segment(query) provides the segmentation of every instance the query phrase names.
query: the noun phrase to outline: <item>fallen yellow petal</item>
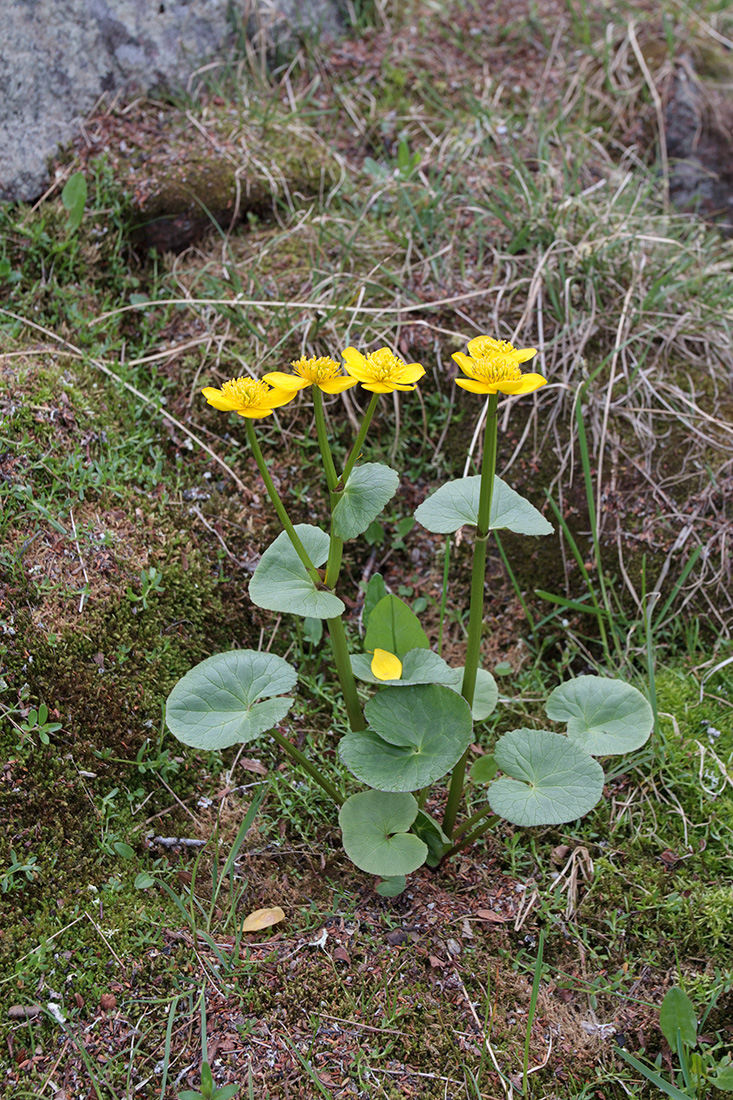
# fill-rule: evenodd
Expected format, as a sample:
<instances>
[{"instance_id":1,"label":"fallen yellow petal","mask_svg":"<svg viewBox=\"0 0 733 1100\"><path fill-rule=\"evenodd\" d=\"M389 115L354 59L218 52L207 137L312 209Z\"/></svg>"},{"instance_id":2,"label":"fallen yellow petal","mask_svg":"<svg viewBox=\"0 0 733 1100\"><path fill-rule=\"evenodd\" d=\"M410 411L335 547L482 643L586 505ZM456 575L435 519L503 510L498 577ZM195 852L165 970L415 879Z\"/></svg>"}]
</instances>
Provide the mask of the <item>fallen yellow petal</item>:
<instances>
[{"instance_id":1,"label":"fallen yellow petal","mask_svg":"<svg viewBox=\"0 0 733 1100\"><path fill-rule=\"evenodd\" d=\"M371 666L372 673L378 680L396 680L401 678L402 674L402 663L398 657L390 652L379 648L375 648Z\"/></svg>"},{"instance_id":2,"label":"fallen yellow petal","mask_svg":"<svg viewBox=\"0 0 733 1100\"><path fill-rule=\"evenodd\" d=\"M281 907L275 906L273 907L260 909L253 912L244 920L242 927L242 932L254 932L274 925L285 919L285 914Z\"/></svg>"}]
</instances>

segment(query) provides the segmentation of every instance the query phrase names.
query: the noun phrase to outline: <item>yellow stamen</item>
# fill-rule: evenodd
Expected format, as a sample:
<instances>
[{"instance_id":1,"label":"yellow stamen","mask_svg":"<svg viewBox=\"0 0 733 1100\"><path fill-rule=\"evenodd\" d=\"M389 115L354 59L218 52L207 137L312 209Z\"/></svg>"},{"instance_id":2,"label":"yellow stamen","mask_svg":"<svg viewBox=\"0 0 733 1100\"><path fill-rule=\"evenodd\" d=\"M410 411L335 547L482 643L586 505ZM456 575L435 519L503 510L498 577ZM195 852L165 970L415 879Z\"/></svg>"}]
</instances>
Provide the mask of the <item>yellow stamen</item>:
<instances>
[{"instance_id":1,"label":"yellow stamen","mask_svg":"<svg viewBox=\"0 0 733 1100\"><path fill-rule=\"evenodd\" d=\"M264 404L271 391L269 386L262 381L244 377L233 379L222 384L221 391L222 395L229 400L235 402L243 408Z\"/></svg>"},{"instance_id":2,"label":"yellow stamen","mask_svg":"<svg viewBox=\"0 0 733 1100\"><path fill-rule=\"evenodd\" d=\"M340 365L329 357L303 357L290 363L296 374L302 378L313 384L318 384L338 377L342 377Z\"/></svg>"},{"instance_id":3,"label":"yellow stamen","mask_svg":"<svg viewBox=\"0 0 733 1100\"><path fill-rule=\"evenodd\" d=\"M472 357L481 358L487 358L497 354L504 356L516 355L518 350L508 341L496 339L485 335L474 338L471 342L471 352Z\"/></svg>"},{"instance_id":4,"label":"yellow stamen","mask_svg":"<svg viewBox=\"0 0 733 1100\"><path fill-rule=\"evenodd\" d=\"M387 348L382 348L365 356L368 371L373 374L375 380L382 382L400 382L404 370L406 366L405 362Z\"/></svg>"},{"instance_id":5,"label":"yellow stamen","mask_svg":"<svg viewBox=\"0 0 733 1100\"><path fill-rule=\"evenodd\" d=\"M474 377L488 383L495 383L507 381L518 381L522 376L522 371L515 361L504 355L497 354L471 360L471 367Z\"/></svg>"}]
</instances>

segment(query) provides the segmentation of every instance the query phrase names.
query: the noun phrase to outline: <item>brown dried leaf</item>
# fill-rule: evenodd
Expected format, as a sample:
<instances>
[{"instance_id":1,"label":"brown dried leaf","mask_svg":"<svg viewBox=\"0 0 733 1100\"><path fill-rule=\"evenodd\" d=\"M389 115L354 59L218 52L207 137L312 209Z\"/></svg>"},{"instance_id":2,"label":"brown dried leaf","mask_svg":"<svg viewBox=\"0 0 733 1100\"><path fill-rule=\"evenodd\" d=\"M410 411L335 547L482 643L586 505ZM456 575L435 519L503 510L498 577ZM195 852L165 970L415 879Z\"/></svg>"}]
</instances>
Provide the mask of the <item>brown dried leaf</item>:
<instances>
[{"instance_id":1,"label":"brown dried leaf","mask_svg":"<svg viewBox=\"0 0 733 1100\"><path fill-rule=\"evenodd\" d=\"M476 916L481 919L494 923L503 923L510 918L499 913L489 910L482 909L477 911Z\"/></svg>"},{"instance_id":2,"label":"brown dried leaf","mask_svg":"<svg viewBox=\"0 0 733 1100\"><path fill-rule=\"evenodd\" d=\"M240 767L253 773L265 776L268 774L268 770L264 764L254 758L241 757L238 762Z\"/></svg>"},{"instance_id":3,"label":"brown dried leaf","mask_svg":"<svg viewBox=\"0 0 733 1100\"><path fill-rule=\"evenodd\" d=\"M8 1007L7 1014L10 1019L28 1019L33 1018L42 1014L44 1010L42 1004L35 1004L31 1005L16 1005Z\"/></svg>"},{"instance_id":4,"label":"brown dried leaf","mask_svg":"<svg viewBox=\"0 0 733 1100\"><path fill-rule=\"evenodd\" d=\"M242 932L254 932L274 925L285 919L285 914L281 907L275 906L273 907L260 909L253 912L244 920L242 927Z\"/></svg>"}]
</instances>

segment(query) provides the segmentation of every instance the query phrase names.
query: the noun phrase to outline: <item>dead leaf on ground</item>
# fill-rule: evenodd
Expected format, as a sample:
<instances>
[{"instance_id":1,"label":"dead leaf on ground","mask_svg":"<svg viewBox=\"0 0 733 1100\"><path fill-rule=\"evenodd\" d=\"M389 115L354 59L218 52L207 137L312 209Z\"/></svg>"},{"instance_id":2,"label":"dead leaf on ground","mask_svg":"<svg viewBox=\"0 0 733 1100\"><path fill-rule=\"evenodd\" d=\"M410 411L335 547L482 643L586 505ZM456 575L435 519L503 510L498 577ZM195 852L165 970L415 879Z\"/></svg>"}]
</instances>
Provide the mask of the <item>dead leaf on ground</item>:
<instances>
[{"instance_id":1,"label":"dead leaf on ground","mask_svg":"<svg viewBox=\"0 0 733 1100\"><path fill-rule=\"evenodd\" d=\"M494 911L481 909L477 911L476 916L480 919L495 923L503 923L509 919L508 917Z\"/></svg>"},{"instance_id":2,"label":"dead leaf on ground","mask_svg":"<svg viewBox=\"0 0 733 1100\"><path fill-rule=\"evenodd\" d=\"M268 770L266 766L259 761L253 758L241 757L238 762L240 767L241 767L248 771L265 776L268 774Z\"/></svg>"},{"instance_id":3,"label":"dead leaf on ground","mask_svg":"<svg viewBox=\"0 0 733 1100\"><path fill-rule=\"evenodd\" d=\"M244 920L242 927L242 932L254 932L274 925L285 919L285 914L281 907L275 906L273 907L260 909L253 912Z\"/></svg>"}]
</instances>

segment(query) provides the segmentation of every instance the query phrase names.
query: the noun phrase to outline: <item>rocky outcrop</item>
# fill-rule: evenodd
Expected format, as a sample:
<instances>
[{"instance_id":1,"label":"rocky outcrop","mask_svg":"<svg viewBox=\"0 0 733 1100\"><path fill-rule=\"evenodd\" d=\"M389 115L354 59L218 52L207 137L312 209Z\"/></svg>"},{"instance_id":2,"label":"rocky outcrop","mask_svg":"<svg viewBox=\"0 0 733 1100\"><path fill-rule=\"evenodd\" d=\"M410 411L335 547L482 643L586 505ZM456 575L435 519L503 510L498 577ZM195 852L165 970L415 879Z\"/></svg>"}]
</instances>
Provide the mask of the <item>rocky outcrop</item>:
<instances>
[{"instance_id":1,"label":"rocky outcrop","mask_svg":"<svg viewBox=\"0 0 733 1100\"><path fill-rule=\"evenodd\" d=\"M61 145L76 137L83 120L104 93L146 91L154 88L183 86L201 63L219 57L226 60L239 34L248 33L261 43L280 45L304 32L334 36L343 30L338 0L102 0L3 0L0 31L0 200L31 200L38 197L49 183L48 161Z\"/></svg>"},{"instance_id":2,"label":"rocky outcrop","mask_svg":"<svg viewBox=\"0 0 733 1100\"><path fill-rule=\"evenodd\" d=\"M733 109L728 86L707 79L698 71L704 67L690 55L684 55L678 63L666 109L666 144L670 167L669 186L671 199L680 210L697 212L707 220L716 224L727 237L733 236Z\"/></svg>"}]
</instances>

